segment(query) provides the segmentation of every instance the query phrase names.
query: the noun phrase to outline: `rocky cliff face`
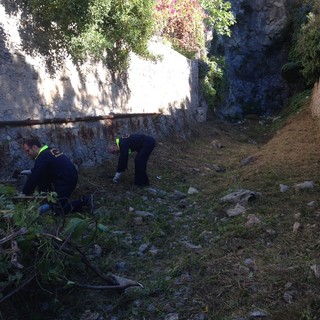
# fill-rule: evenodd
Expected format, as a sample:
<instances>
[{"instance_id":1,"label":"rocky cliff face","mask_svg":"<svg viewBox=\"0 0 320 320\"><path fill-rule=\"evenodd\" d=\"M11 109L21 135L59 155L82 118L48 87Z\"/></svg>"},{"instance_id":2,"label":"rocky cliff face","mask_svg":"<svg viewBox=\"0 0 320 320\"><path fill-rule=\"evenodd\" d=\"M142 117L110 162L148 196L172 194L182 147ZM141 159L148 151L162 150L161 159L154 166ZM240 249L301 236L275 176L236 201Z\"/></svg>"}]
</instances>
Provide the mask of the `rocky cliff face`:
<instances>
[{"instance_id":1,"label":"rocky cliff face","mask_svg":"<svg viewBox=\"0 0 320 320\"><path fill-rule=\"evenodd\" d=\"M290 10L297 1L295 0L230 0L237 23L232 29L232 37L223 40L222 49L225 56L227 65L226 76L228 83L228 88L222 105L220 111L223 116L230 117L242 117L248 114L263 114L270 113L281 108L285 103L288 96L288 87L281 75L281 67L287 61L288 47L290 40L290 35L288 31L288 26L290 15Z\"/></svg>"}]
</instances>

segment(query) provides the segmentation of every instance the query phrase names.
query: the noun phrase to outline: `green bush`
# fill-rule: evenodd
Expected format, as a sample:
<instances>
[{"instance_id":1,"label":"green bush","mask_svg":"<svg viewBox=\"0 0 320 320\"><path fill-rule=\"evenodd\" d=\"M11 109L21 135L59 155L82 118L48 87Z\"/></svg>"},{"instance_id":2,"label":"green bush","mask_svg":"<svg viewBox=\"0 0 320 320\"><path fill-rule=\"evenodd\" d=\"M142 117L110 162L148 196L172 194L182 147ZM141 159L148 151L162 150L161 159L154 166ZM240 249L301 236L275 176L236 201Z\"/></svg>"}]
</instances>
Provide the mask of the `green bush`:
<instances>
[{"instance_id":1,"label":"green bush","mask_svg":"<svg viewBox=\"0 0 320 320\"><path fill-rule=\"evenodd\" d=\"M292 47L289 56L289 62L283 66L282 71L285 76L291 77L290 81L292 81L292 77L298 77L301 73L307 85L312 85L319 80L320 72L320 24L319 5L318 1L308 0L302 2L296 9L293 14Z\"/></svg>"},{"instance_id":2,"label":"green bush","mask_svg":"<svg viewBox=\"0 0 320 320\"><path fill-rule=\"evenodd\" d=\"M149 57L150 53L148 52L147 43L153 33L154 17L153 18L154 6L154 0L124 0L120 1L104 0L29 0L29 5L34 18L34 22L39 30L43 30L50 40L50 49L54 51L64 49L73 57L75 61L80 61L90 56L97 60L102 60L107 63L110 68L120 70L126 69L129 57L129 53L132 52L144 57Z\"/></svg>"},{"instance_id":3,"label":"green bush","mask_svg":"<svg viewBox=\"0 0 320 320\"><path fill-rule=\"evenodd\" d=\"M166 38L178 52L190 58L194 58L200 55L203 59L205 55L205 37L206 31L214 28L217 34L230 35L230 26L234 24L235 20L231 11L231 6L229 2L225 2L221 0L216 1L206 0L197 1L193 0L157 0L156 5L155 17L156 21L156 33Z\"/></svg>"},{"instance_id":4,"label":"green bush","mask_svg":"<svg viewBox=\"0 0 320 320\"><path fill-rule=\"evenodd\" d=\"M307 84L311 85L318 81L320 76L320 16L310 13L308 17L308 22L302 26L298 35L296 43L294 47L294 54L299 60L302 66L302 74L306 80Z\"/></svg>"},{"instance_id":5,"label":"green bush","mask_svg":"<svg viewBox=\"0 0 320 320\"><path fill-rule=\"evenodd\" d=\"M199 77L204 99L207 103L207 104L210 109L214 109L214 108L219 100L221 95L224 78L224 59L221 57L211 57L210 59L206 59L207 62L204 64L200 64Z\"/></svg>"}]
</instances>

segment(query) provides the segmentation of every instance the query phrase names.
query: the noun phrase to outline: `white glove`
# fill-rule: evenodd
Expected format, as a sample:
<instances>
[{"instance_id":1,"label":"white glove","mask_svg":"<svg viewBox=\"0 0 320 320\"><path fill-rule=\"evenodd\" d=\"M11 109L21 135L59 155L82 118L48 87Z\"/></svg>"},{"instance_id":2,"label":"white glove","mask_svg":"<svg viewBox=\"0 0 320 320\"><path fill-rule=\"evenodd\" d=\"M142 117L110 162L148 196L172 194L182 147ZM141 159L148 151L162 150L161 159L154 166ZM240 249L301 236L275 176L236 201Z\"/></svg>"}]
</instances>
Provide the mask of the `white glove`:
<instances>
[{"instance_id":1,"label":"white glove","mask_svg":"<svg viewBox=\"0 0 320 320\"><path fill-rule=\"evenodd\" d=\"M22 174L29 175L33 172L30 170L22 170L20 173Z\"/></svg>"},{"instance_id":2,"label":"white glove","mask_svg":"<svg viewBox=\"0 0 320 320\"><path fill-rule=\"evenodd\" d=\"M122 175L122 172L116 172L115 177L114 175L113 181L114 183L118 183Z\"/></svg>"}]
</instances>

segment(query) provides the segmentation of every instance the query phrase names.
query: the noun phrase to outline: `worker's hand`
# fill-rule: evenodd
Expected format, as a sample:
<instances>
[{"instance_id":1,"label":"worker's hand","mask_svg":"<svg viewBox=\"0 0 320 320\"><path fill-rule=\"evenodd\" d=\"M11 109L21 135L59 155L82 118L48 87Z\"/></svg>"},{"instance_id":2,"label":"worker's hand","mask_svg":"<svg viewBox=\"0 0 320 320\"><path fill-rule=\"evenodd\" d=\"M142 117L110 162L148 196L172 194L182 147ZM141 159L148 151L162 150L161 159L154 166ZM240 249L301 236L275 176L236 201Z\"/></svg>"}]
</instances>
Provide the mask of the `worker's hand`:
<instances>
[{"instance_id":1,"label":"worker's hand","mask_svg":"<svg viewBox=\"0 0 320 320\"><path fill-rule=\"evenodd\" d=\"M21 174L30 175L32 173L31 170L23 170L19 173Z\"/></svg>"},{"instance_id":2,"label":"worker's hand","mask_svg":"<svg viewBox=\"0 0 320 320\"><path fill-rule=\"evenodd\" d=\"M113 181L114 183L118 183L122 175L122 172L116 172L115 177L114 175Z\"/></svg>"}]
</instances>

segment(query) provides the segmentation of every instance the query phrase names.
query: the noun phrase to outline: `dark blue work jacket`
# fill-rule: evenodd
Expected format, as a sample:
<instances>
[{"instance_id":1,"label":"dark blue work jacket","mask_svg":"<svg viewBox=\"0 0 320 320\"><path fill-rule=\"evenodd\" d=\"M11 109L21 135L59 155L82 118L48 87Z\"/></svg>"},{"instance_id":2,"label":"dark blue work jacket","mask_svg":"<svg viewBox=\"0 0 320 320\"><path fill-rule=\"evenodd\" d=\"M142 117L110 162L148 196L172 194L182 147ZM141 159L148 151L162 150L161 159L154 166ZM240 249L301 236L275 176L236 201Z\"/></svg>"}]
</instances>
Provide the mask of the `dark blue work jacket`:
<instances>
[{"instance_id":1,"label":"dark blue work jacket","mask_svg":"<svg viewBox=\"0 0 320 320\"><path fill-rule=\"evenodd\" d=\"M152 150L155 144L155 141L153 137L142 134L131 134L129 137L125 138L121 138L119 139L119 143L120 155L118 161L117 172L122 172L126 170L127 169L128 161L128 157L131 152L138 152L138 153L142 150L146 149L150 149L150 152L148 152L148 156L150 155L149 154Z\"/></svg>"},{"instance_id":2,"label":"dark blue work jacket","mask_svg":"<svg viewBox=\"0 0 320 320\"><path fill-rule=\"evenodd\" d=\"M78 173L76 168L66 155L63 154L60 150L53 148L47 148L39 153L35 160L34 166L30 175L24 187L22 192L27 195L31 195L38 186L39 191L54 191L58 194L58 198L65 197L69 197L72 192L75 188L78 180Z\"/></svg>"}]
</instances>

